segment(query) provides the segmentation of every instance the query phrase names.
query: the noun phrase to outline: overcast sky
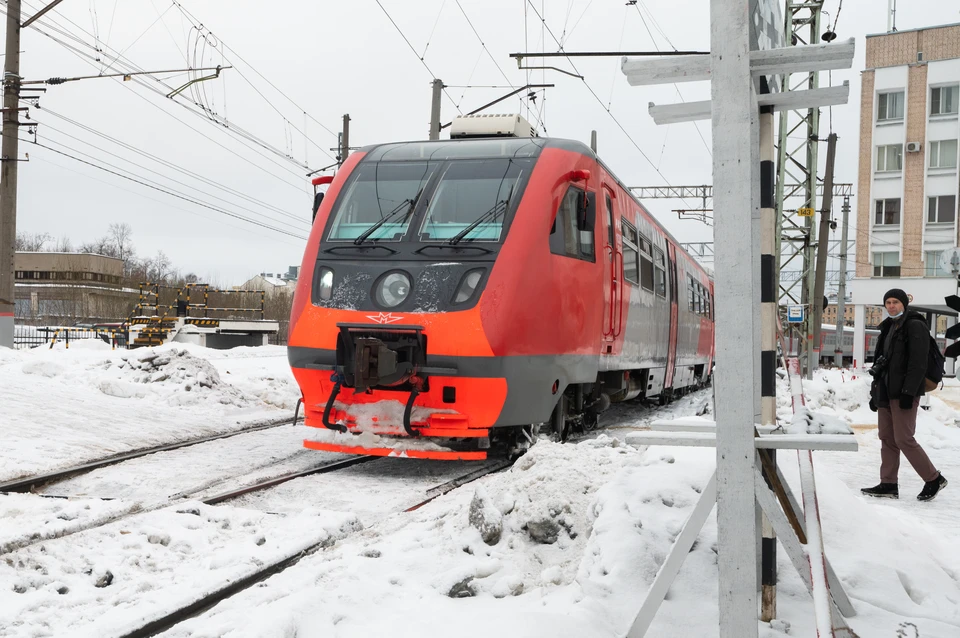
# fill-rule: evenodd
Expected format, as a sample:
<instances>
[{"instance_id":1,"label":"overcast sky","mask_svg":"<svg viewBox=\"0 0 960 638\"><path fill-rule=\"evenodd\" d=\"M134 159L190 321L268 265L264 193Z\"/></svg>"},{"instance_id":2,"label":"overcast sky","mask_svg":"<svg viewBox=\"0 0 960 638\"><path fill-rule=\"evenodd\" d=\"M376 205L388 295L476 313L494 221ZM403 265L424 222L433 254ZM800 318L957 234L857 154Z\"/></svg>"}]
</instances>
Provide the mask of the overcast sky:
<instances>
[{"instance_id":1,"label":"overcast sky","mask_svg":"<svg viewBox=\"0 0 960 638\"><path fill-rule=\"evenodd\" d=\"M598 130L600 155L628 185L691 185L711 183L710 122L656 127L647 113L647 104L679 101L676 87L630 87L619 69L619 58L573 60L584 81L558 72L520 71L510 52L558 50L557 38L567 51L630 50L709 50L708 0L642 0L632 7L623 0L417 0L377 0L259 2L234 0L66 0L44 18L22 35L21 71L26 80L130 71L132 65L150 71L233 63L234 67L171 100L157 76L174 89L188 81L185 75L146 76L141 82L96 78L47 87L30 116L39 123L38 142L75 158L27 143L20 144L31 160L20 165L18 230L70 237L75 245L104 234L111 222L126 222L133 228L136 247L143 256L162 250L182 269L221 284L236 284L261 271L275 272L300 263L313 195L304 173L330 164L343 113L351 114L351 146L427 138L432 72L449 86L441 108L444 122L528 82L555 83L532 104L512 98L490 112L521 112L552 136L589 141L591 129ZM854 70L833 73L832 84L851 81L851 104L833 108L832 127L839 136L836 182L856 182L860 73L864 65L864 35L887 31L886 1L844 0L836 26L840 39L856 37ZM953 0L910 0L897 8L899 30L960 22L960 6ZM652 200L646 204L680 241L711 241L711 229L696 221L679 221L671 208L700 206L699 201ZM708 83L679 84L684 101L709 99ZM193 200L189 202L80 162L76 157ZM24 0L24 19L49 0ZM828 22L837 19L839 0L827 0ZM831 113L824 109L820 134L830 132ZM220 213L224 210L271 227L267 228ZM220 121L206 117L193 102L204 104ZM568 61L555 58L547 63L572 71Z\"/></svg>"}]
</instances>

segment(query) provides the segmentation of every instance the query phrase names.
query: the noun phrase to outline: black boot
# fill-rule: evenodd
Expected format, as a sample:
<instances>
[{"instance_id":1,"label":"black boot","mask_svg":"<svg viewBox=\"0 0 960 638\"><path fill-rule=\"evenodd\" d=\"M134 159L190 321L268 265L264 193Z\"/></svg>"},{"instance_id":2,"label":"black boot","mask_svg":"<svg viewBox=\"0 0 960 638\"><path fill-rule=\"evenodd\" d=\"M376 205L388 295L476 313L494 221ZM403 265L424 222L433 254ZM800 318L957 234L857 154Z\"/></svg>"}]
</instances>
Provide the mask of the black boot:
<instances>
[{"instance_id":1,"label":"black boot","mask_svg":"<svg viewBox=\"0 0 960 638\"><path fill-rule=\"evenodd\" d=\"M938 477L931 481L926 482L921 492L917 497L919 501L928 501L933 499L938 493L942 489L948 485L947 481L940 473Z\"/></svg>"},{"instance_id":2,"label":"black boot","mask_svg":"<svg viewBox=\"0 0 960 638\"><path fill-rule=\"evenodd\" d=\"M861 492L866 495L878 497L898 499L899 497L898 484L881 482L877 486L866 488L862 488Z\"/></svg>"}]
</instances>

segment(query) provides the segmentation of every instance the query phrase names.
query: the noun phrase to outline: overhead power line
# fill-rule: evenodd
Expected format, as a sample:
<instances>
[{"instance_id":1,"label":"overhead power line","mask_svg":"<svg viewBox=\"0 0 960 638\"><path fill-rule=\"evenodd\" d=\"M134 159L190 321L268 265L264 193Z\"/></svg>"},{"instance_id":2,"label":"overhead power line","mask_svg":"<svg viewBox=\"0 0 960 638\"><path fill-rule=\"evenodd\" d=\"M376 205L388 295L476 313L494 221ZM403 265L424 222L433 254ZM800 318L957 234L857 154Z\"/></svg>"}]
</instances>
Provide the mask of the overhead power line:
<instances>
[{"instance_id":1,"label":"overhead power line","mask_svg":"<svg viewBox=\"0 0 960 638\"><path fill-rule=\"evenodd\" d=\"M417 52L407 37L380 1L376 0L378 5L386 16L390 21L414 54L428 72L433 80L438 79L424 59ZM454 106L458 112L462 114L460 107L444 87L443 92L448 99Z\"/></svg>"},{"instance_id":2,"label":"overhead power line","mask_svg":"<svg viewBox=\"0 0 960 638\"><path fill-rule=\"evenodd\" d=\"M581 76L581 80L590 93L598 103L608 114L622 132L633 145L652 168L667 182L666 178L656 165L627 131L625 128L611 111L605 107L602 100L590 86L575 65L572 59L568 57L567 60L576 73ZM563 46L546 23L545 19L533 4L531 0L525 0L540 20L545 30L556 43L562 52Z\"/></svg>"},{"instance_id":3,"label":"overhead power line","mask_svg":"<svg viewBox=\"0 0 960 638\"><path fill-rule=\"evenodd\" d=\"M264 223L207 203L197 199L151 183L142 178L126 175L118 171L60 150L34 140L22 140L28 143L113 175L196 205L275 232L306 241L306 236Z\"/></svg>"},{"instance_id":4,"label":"overhead power line","mask_svg":"<svg viewBox=\"0 0 960 638\"><path fill-rule=\"evenodd\" d=\"M44 130L49 129L83 144L87 147L104 153L129 164L142 170L151 172L161 178L184 187L197 191L206 197L214 199L228 205L233 206L271 222L293 226L288 222L272 218L261 212L236 203L205 191L195 186L166 175L159 173L148 167L117 154L97 146L48 124L44 124ZM309 229L309 221L278 209L279 214L298 222L300 227ZM179 172L202 181L210 181L186 171L180 170ZM73 149L56 140L51 140L64 147L75 152L82 152L77 149ZM90 153L83 153L91 157Z\"/></svg>"},{"instance_id":5,"label":"overhead power line","mask_svg":"<svg viewBox=\"0 0 960 638\"><path fill-rule=\"evenodd\" d=\"M291 182L276 174L269 171L260 164L252 161L190 125L174 114L132 89L129 83L115 80L150 105L176 120L199 135L211 141L225 150L269 175L280 180L301 192L303 188L303 183L299 172L277 162L274 155L283 153L277 149L272 149L269 154L263 152L266 142L256 143L248 137L237 135L237 129L217 126L217 128L229 133L250 150L252 150L271 163L286 171L296 178L298 182ZM52 40L92 66L97 66L99 58L84 51L62 40L34 24L32 28L46 37ZM48 24L46 18L41 25L80 42L84 47L95 48L71 34L54 23ZM164 93L139 77L134 77L131 82L157 94ZM211 122L204 114L189 108L187 103L176 100L170 101L208 122ZM124 63L131 70L143 70L132 63ZM155 78L154 79L168 89L172 88ZM0 13L6 13L1 8Z\"/></svg>"},{"instance_id":6,"label":"overhead power line","mask_svg":"<svg viewBox=\"0 0 960 638\"><path fill-rule=\"evenodd\" d=\"M205 119L211 119L222 128L235 136L246 140L277 156L302 168L307 167L302 163L297 161L287 153L230 121L209 110L206 105L197 100L189 100L184 95L179 95L183 100L172 100L191 112ZM62 26L53 21L52 16L47 16L41 24L84 47L91 49L97 54L104 52L113 59L109 66L124 66L136 73L145 71L123 55L129 46L122 52L117 53L108 46L104 46L103 50L78 37ZM137 78L131 78L138 84L154 92L165 96L176 89L154 75L148 76L166 89L160 90ZM100 56L86 54L37 29L38 31L74 52L91 60L94 66L98 66ZM78 31L90 37L94 36L65 16L59 16ZM255 91L259 91L241 72L239 68L235 70ZM308 141L331 159L333 159L326 150L315 142ZM271 107L277 108L263 97ZM200 110L193 110L190 105ZM285 120L290 121L281 114ZM329 128L324 127L329 133Z\"/></svg>"}]
</instances>

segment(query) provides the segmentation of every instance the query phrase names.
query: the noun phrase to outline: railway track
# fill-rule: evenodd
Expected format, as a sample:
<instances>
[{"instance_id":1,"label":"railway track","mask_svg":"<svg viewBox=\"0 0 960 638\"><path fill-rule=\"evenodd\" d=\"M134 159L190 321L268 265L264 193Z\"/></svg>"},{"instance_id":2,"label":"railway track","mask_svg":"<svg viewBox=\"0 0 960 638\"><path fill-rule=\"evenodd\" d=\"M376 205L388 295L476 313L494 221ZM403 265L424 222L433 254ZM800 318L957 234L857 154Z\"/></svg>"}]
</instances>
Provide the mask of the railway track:
<instances>
[{"instance_id":1,"label":"railway track","mask_svg":"<svg viewBox=\"0 0 960 638\"><path fill-rule=\"evenodd\" d=\"M140 449L116 455L66 468L32 476L22 477L9 481L0 484L0 493L23 493L104 467L161 452L170 451L249 433L293 424L290 418L286 417L237 430L164 445Z\"/></svg>"},{"instance_id":2,"label":"railway track","mask_svg":"<svg viewBox=\"0 0 960 638\"><path fill-rule=\"evenodd\" d=\"M123 634L118 638L148 638L170 630L178 624L211 608L226 599L254 586L258 583L297 564L300 560L331 545L331 541L327 539L276 561L239 580L231 582L184 607L177 609L138 628ZM425 498L401 510L404 513L413 512L441 496L482 477L510 467L514 461L506 460L498 460L464 474L427 490ZM209 504L219 503L249 493L255 489L242 488L213 497L202 502ZM383 457L357 457L340 463L353 465Z\"/></svg>"},{"instance_id":3,"label":"railway track","mask_svg":"<svg viewBox=\"0 0 960 638\"><path fill-rule=\"evenodd\" d=\"M0 556L43 542L67 537L78 533L110 524L132 516L171 507L193 500L198 500L208 505L215 505L254 492L267 489L301 477L332 472L380 458L381 457L361 456L323 464L319 466L274 477L206 498L194 499L195 494L207 490L203 488L161 499L148 504L132 503L129 507L105 516L78 523L69 527L42 534L24 535L19 538L0 544ZM69 496L36 494L37 497L58 499L71 498Z\"/></svg>"}]
</instances>

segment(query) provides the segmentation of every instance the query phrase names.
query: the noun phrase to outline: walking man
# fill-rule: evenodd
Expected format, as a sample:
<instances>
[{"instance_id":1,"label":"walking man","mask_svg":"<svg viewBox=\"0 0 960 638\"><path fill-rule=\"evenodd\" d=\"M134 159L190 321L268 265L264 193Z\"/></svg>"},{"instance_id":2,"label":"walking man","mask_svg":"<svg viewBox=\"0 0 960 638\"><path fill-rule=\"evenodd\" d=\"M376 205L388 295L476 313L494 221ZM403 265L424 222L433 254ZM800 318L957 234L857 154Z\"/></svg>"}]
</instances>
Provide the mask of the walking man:
<instances>
[{"instance_id":1,"label":"walking man","mask_svg":"<svg viewBox=\"0 0 960 638\"><path fill-rule=\"evenodd\" d=\"M884 305L890 316L880 324L880 334L875 349L870 407L878 413L878 432L881 443L880 483L876 486L862 489L862 493L876 497L899 498L898 475L901 451L925 483L917 499L923 501L932 500L948 483L932 463L923 449L914 438L920 396L925 393L925 377L930 339L926 321L920 313L907 309L910 300L902 289L893 289L884 294Z\"/></svg>"}]
</instances>

